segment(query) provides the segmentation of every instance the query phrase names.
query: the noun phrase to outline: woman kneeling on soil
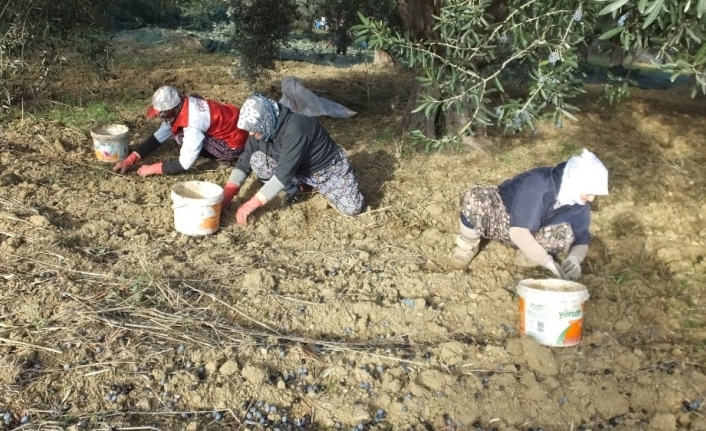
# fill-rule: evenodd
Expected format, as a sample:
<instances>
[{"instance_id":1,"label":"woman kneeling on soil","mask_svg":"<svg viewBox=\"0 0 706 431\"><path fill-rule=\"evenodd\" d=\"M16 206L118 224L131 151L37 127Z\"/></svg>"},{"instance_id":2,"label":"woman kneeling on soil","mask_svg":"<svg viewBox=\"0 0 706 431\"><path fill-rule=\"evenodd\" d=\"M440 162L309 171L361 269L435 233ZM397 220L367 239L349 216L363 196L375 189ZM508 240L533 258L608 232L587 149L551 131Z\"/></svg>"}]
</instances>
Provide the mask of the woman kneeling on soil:
<instances>
[{"instance_id":1,"label":"woman kneeling on soil","mask_svg":"<svg viewBox=\"0 0 706 431\"><path fill-rule=\"evenodd\" d=\"M243 105L237 127L249 131L250 137L225 187L223 207L227 208L252 170L266 184L250 200L239 207L236 212L236 221L240 224L245 224L249 215L256 209L264 205L284 189L287 194L284 204L288 205L302 198L305 184L315 189L343 214L354 216L361 212L364 200L358 186L358 181L345 153L331 138L325 129L313 118L293 112L288 108L259 94L254 94Z\"/></svg>"},{"instance_id":2,"label":"woman kneeling on soil","mask_svg":"<svg viewBox=\"0 0 706 431\"><path fill-rule=\"evenodd\" d=\"M464 270L478 252L481 238L488 238L518 249L515 263L519 266L542 266L550 271L558 279L578 279L581 274L580 265L587 254L589 242L590 206L596 195L608 195L608 172L604 165L593 153L584 149L581 155L572 158L553 167L543 167L532 169L502 183L498 187L478 185L470 188L460 199L461 211L460 232L456 239L457 246L454 250L451 259L451 266L455 269ZM560 266L553 258L559 253L569 253Z\"/></svg>"},{"instance_id":3,"label":"woman kneeling on soil","mask_svg":"<svg viewBox=\"0 0 706 431\"><path fill-rule=\"evenodd\" d=\"M170 86L163 86L154 93L152 103L147 112L147 118L160 117L163 121L160 128L124 160L116 164L112 169L116 172L124 173L137 162L151 153L172 136L181 147L179 158L166 163L160 162L140 167L136 173L142 177L165 174L176 174L188 170L199 156L226 162L229 168L243 151L248 136L247 132L236 128L240 110L232 105L215 102L196 95L186 96Z\"/></svg>"}]
</instances>

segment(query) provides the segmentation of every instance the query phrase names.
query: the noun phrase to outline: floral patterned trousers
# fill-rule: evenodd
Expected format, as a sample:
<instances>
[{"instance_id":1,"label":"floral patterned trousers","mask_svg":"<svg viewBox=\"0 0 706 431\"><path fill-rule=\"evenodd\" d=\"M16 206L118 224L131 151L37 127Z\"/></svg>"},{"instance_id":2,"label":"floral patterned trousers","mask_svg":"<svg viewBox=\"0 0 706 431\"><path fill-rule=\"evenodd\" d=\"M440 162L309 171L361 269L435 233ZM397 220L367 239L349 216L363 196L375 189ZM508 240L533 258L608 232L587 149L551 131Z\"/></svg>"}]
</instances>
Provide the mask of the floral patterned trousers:
<instances>
[{"instance_id":1,"label":"floral patterned trousers","mask_svg":"<svg viewBox=\"0 0 706 431\"><path fill-rule=\"evenodd\" d=\"M496 186L477 185L472 187L463 194L460 200L461 212L481 237L497 241L511 247L516 248L509 236L510 222L510 216L504 204ZM538 243L552 256L562 252L566 253L574 242L575 238L571 225L565 222L559 224L544 226L533 234Z\"/></svg>"},{"instance_id":2,"label":"floral patterned trousers","mask_svg":"<svg viewBox=\"0 0 706 431\"><path fill-rule=\"evenodd\" d=\"M200 155L207 158L214 158L219 160L232 161L237 160L244 150L244 148L232 149L225 141L206 135L202 143L202 149ZM183 130L173 136L180 147L183 141Z\"/></svg>"},{"instance_id":3,"label":"floral patterned trousers","mask_svg":"<svg viewBox=\"0 0 706 431\"><path fill-rule=\"evenodd\" d=\"M339 149L339 153L329 165L319 171L309 175L295 175L292 179L292 185L306 184L314 188L336 208L341 212L350 216L355 216L363 210L364 199L360 191L355 173L344 152ZM251 155L250 163L253 170L261 180L268 180L273 176L277 165L275 160L266 156L262 151L256 151Z\"/></svg>"}]
</instances>

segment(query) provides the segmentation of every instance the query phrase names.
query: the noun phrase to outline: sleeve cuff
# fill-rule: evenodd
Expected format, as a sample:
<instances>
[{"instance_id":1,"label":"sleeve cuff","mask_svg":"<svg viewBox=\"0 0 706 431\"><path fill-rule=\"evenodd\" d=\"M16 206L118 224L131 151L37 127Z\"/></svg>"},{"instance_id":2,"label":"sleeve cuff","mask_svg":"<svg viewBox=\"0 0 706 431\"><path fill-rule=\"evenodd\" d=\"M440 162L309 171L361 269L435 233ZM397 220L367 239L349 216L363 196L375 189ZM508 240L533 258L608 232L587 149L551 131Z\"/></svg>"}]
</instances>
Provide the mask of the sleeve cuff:
<instances>
[{"instance_id":1,"label":"sleeve cuff","mask_svg":"<svg viewBox=\"0 0 706 431\"><path fill-rule=\"evenodd\" d=\"M134 150L142 159L154 151L162 145L157 138L153 135L148 138L140 145Z\"/></svg>"},{"instance_id":2,"label":"sleeve cuff","mask_svg":"<svg viewBox=\"0 0 706 431\"><path fill-rule=\"evenodd\" d=\"M237 168L234 168L230 175L228 182L233 183L241 187L247 178L247 174L241 170Z\"/></svg>"},{"instance_id":3,"label":"sleeve cuff","mask_svg":"<svg viewBox=\"0 0 706 431\"><path fill-rule=\"evenodd\" d=\"M285 186L281 183L278 178L274 176L257 192L268 201L272 200L280 191L284 190Z\"/></svg>"},{"instance_id":4,"label":"sleeve cuff","mask_svg":"<svg viewBox=\"0 0 706 431\"><path fill-rule=\"evenodd\" d=\"M181 173L186 171L178 160L173 160L163 164L163 173L166 174L174 174Z\"/></svg>"},{"instance_id":5,"label":"sleeve cuff","mask_svg":"<svg viewBox=\"0 0 706 431\"><path fill-rule=\"evenodd\" d=\"M578 259L579 263L583 262L588 252L589 248L589 246L584 244L579 244L572 246L569 252L569 256L574 256Z\"/></svg>"}]
</instances>

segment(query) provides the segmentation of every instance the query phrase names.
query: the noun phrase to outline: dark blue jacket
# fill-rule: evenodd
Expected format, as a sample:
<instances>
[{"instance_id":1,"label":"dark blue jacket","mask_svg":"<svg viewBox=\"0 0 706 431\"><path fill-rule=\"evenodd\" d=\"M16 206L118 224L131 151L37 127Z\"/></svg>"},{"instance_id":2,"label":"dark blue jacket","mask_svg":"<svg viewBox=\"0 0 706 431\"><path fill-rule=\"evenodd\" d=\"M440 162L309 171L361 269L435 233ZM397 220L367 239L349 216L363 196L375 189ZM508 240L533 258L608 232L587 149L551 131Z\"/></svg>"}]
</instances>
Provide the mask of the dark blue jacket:
<instances>
[{"instance_id":1,"label":"dark blue jacket","mask_svg":"<svg viewBox=\"0 0 706 431\"><path fill-rule=\"evenodd\" d=\"M501 183L498 189L499 193L510 216L510 227L518 227L527 229L534 233L543 227L567 222L571 225L575 238L574 245L589 244L590 238L589 232L591 204L581 205L565 205L555 209L554 205L558 194L566 162L562 162L554 167L540 167L522 173Z\"/></svg>"}]
</instances>

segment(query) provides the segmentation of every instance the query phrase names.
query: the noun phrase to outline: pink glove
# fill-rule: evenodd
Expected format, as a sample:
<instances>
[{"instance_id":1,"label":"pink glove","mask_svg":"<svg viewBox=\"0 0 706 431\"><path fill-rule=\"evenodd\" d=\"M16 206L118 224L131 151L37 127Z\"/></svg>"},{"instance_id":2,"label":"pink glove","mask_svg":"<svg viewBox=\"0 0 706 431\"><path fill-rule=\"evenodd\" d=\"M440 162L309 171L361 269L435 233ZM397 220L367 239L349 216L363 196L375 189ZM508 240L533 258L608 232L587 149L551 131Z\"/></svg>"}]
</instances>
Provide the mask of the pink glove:
<instances>
[{"instance_id":1,"label":"pink glove","mask_svg":"<svg viewBox=\"0 0 706 431\"><path fill-rule=\"evenodd\" d=\"M144 165L138 169L137 174L141 177L145 177L155 175L163 175L163 162L159 162L151 165Z\"/></svg>"},{"instance_id":2,"label":"pink glove","mask_svg":"<svg viewBox=\"0 0 706 431\"><path fill-rule=\"evenodd\" d=\"M222 203L221 210L223 212L228 209L235 195L237 195L240 189L238 185L234 183L228 182L224 188L224 195Z\"/></svg>"},{"instance_id":3,"label":"pink glove","mask_svg":"<svg viewBox=\"0 0 706 431\"><path fill-rule=\"evenodd\" d=\"M112 168L114 172L120 173L122 174L126 172L130 168L141 159L140 155L134 151L125 159L115 164L113 168Z\"/></svg>"},{"instance_id":4,"label":"pink glove","mask_svg":"<svg viewBox=\"0 0 706 431\"><path fill-rule=\"evenodd\" d=\"M247 217L254 211L265 204L255 195L247 202L238 208L236 212L236 219L237 223L241 225L245 225L247 221Z\"/></svg>"}]
</instances>

